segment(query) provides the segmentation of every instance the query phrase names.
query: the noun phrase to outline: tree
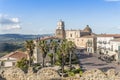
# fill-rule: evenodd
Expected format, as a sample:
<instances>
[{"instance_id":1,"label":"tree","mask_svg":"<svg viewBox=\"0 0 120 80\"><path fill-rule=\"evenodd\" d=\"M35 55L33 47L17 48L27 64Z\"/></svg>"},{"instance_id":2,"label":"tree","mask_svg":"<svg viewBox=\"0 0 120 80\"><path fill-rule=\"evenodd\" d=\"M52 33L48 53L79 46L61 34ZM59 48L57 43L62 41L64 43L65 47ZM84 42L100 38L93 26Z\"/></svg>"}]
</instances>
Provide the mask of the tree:
<instances>
[{"instance_id":1,"label":"tree","mask_svg":"<svg viewBox=\"0 0 120 80\"><path fill-rule=\"evenodd\" d=\"M61 64L62 72L62 78L63 76L64 69L65 61L65 56L66 56L68 52L68 48L67 41L65 38L61 43L59 47L60 52L62 59L62 66Z\"/></svg>"},{"instance_id":2,"label":"tree","mask_svg":"<svg viewBox=\"0 0 120 80\"><path fill-rule=\"evenodd\" d=\"M26 41L25 46L26 46L29 57L29 66L31 66L32 61L33 63L33 59L32 56L33 58L33 53L35 46L34 42L32 41L34 40L29 40L31 41Z\"/></svg>"},{"instance_id":3,"label":"tree","mask_svg":"<svg viewBox=\"0 0 120 80\"><path fill-rule=\"evenodd\" d=\"M19 62L18 60L16 66L23 70L23 71L27 72L28 68L28 60L26 58L22 58Z\"/></svg>"},{"instance_id":4,"label":"tree","mask_svg":"<svg viewBox=\"0 0 120 80\"><path fill-rule=\"evenodd\" d=\"M56 64L55 63L55 54L57 51L58 44L55 40L51 40L50 43L50 48L52 51L52 65Z\"/></svg>"},{"instance_id":5,"label":"tree","mask_svg":"<svg viewBox=\"0 0 120 80\"><path fill-rule=\"evenodd\" d=\"M71 56L75 49L75 45L74 42L70 41L67 42L68 47L69 59L70 71L72 68L72 64L71 59L72 61Z\"/></svg>"},{"instance_id":6,"label":"tree","mask_svg":"<svg viewBox=\"0 0 120 80\"><path fill-rule=\"evenodd\" d=\"M44 40L40 40L39 43L40 52L42 55L43 60L42 63L43 68L44 66L44 64L45 58L49 50L49 45L48 47L47 41Z\"/></svg>"},{"instance_id":7,"label":"tree","mask_svg":"<svg viewBox=\"0 0 120 80\"><path fill-rule=\"evenodd\" d=\"M48 53L48 57L49 56L51 60L50 64L51 63L52 66L53 62L53 54L52 53Z\"/></svg>"}]
</instances>

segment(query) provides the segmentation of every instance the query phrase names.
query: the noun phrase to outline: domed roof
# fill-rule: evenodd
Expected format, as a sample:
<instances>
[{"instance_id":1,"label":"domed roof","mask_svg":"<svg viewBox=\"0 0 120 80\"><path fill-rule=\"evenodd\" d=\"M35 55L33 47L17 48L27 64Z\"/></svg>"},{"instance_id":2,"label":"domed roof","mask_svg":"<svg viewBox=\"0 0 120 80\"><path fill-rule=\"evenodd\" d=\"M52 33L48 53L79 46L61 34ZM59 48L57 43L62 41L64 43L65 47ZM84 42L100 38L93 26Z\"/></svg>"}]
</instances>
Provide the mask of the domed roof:
<instances>
[{"instance_id":1,"label":"domed roof","mask_svg":"<svg viewBox=\"0 0 120 80\"><path fill-rule=\"evenodd\" d=\"M92 30L89 26L88 24L83 31L85 32L89 32L92 33Z\"/></svg>"}]
</instances>

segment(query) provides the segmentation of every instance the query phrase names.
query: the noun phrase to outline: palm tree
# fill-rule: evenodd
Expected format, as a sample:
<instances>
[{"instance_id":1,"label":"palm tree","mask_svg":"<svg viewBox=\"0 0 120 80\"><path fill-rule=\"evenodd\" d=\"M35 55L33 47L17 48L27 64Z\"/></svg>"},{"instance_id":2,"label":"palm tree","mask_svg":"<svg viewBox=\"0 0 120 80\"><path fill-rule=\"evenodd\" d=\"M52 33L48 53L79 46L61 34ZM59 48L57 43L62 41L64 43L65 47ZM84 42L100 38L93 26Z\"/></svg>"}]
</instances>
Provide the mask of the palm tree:
<instances>
[{"instance_id":1,"label":"palm tree","mask_svg":"<svg viewBox=\"0 0 120 80\"><path fill-rule=\"evenodd\" d=\"M72 68L71 56L75 49L75 45L74 42L70 41L67 42L68 47L69 59L70 71Z\"/></svg>"},{"instance_id":2,"label":"palm tree","mask_svg":"<svg viewBox=\"0 0 120 80\"><path fill-rule=\"evenodd\" d=\"M34 40L29 40L31 41L26 41L25 46L27 49L29 57L29 66L31 66L32 61L33 63L32 56L33 58L33 53L35 46L34 42L32 41Z\"/></svg>"},{"instance_id":3,"label":"palm tree","mask_svg":"<svg viewBox=\"0 0 120 80\"><path fill-rule=\"evenodd\" d=\"M62 78L63 76L64 69L65 61L65 56L67 55L68 51L67 40L65 38L60 45L59 48L59 49L61 53L60 53L62 57L62 67L61 65L62 69Z\"/></svg>"},{"instance_id":4,"label":"palm tree","mask_svg":"<svg viewBox=\"0 0 120 80\"><path fill-rule=\"evenodd\" d=\"M55 54L57 51L58 44L55 40L51 40L50 43L50 49L52 49L52 65L54 65L55 61Z\"/></svg>"},{"instance_id":5,"label":"palm tree","mask_svg":"<svg viewBox=\"0 0 120 80\"><path fill-rule=\"evenodd\" d=\"M42 63L43 68L44 66L44 64L45 58L47 54L49 49L48 46L47 41L43 40L40 40L39 43L40 52L42 55L43 60Z\"/></svg>"}]
</instances>

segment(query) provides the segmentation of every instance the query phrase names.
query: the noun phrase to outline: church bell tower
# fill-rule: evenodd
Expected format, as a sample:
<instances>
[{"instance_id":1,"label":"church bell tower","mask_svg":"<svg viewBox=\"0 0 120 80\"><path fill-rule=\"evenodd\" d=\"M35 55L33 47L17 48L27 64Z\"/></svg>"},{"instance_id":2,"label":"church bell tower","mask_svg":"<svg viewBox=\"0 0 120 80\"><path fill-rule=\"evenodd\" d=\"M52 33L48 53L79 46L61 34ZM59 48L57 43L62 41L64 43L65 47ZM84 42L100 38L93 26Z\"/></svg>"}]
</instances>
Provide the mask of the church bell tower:
<instances>
[{"instance_id":1,"label":"church bell tower","mask_svg":"<svg viewBox=\"0 0 120 80\"><path fill-rule=\"evenodd\" d=\"M64 29L65 26L64 21L60 20L57 24L57 27L55 35L57 37L63 39L65 38L65 27Z\"/></svg>"}]
</instances>

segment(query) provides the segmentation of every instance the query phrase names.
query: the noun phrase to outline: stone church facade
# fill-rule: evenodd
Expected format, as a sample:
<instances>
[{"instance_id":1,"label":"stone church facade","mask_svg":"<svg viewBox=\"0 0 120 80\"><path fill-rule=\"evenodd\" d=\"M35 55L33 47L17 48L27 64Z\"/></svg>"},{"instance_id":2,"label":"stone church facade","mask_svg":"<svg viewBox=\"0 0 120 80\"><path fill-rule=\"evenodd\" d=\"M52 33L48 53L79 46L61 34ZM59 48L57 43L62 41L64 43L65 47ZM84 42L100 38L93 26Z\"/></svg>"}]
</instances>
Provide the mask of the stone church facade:
<instances>
[{"instance_id":1,"label":"stone church facade","mask_svg":"<svg viewBox=\"0 0 120 80\"><path fill-rule=\"evenodd\" d=\"M55 36L59 38L66 39L69 41L70 41L74 42L78 49L83 49L90 53L92 53L96 52L96 38L94 34L93 35L92 30L89 26L88 24L83 30L78 30L80 29L76 30L72 30L74 29L69 30L65 30L65 25L64 21L60 20L57 24L57 30L56 28Z\"/></svg>"}]
</instances>

